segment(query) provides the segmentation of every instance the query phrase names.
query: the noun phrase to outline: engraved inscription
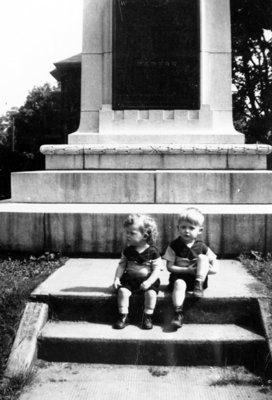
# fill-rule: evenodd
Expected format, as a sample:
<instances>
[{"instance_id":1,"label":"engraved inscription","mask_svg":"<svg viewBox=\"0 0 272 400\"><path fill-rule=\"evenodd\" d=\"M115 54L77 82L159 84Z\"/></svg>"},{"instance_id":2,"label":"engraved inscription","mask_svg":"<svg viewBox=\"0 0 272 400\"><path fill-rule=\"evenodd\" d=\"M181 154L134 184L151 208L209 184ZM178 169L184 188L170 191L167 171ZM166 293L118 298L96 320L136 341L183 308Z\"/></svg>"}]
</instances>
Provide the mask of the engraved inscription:
<instances>
[{"instance_id":1,"label":"engraved inscription","mask_svg":"<svg viewBox=\"0 0 272 400\"><path fill-rule=\"evenodd\" d=\"M199 30L199 0L114 0L114 7L113 94L113 109L199 109L199 102L200 51Z\"/></svg>"}]
</instances>

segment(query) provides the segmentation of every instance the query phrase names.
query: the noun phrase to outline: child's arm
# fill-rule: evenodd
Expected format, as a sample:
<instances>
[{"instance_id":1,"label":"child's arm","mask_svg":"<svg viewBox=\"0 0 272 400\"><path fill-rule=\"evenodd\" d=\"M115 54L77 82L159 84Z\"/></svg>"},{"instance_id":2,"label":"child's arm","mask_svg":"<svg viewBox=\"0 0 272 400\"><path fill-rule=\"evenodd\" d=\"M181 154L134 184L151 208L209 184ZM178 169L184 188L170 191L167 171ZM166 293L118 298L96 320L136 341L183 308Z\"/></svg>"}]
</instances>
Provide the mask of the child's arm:
<instances>
[{"instance_id":1,"label":"child's arm","mask_svg":"<svg viewBox=\"0 0 272 400\"><path fill-rule=\"evenodd\" d=\"M196 269L195 266L189 265L188 267L184 267L178 266L174 264L174 261L167 260L167 265L166 263L167 269L168 271L172 273L179 274L195 274Z\"/></svg>"},{"instance_id":2,"label":"child's arm","mask_svg":"<svg viewBox=\"0 0 272 400\"><path fill-rule=\"evenodd\" d=\"M150 276L140 285L140 288L143 290L147 290L160 276L161 272L163 268L162 264L162 260L160 256L158 259L152 260L152 272Z\"/></svg>"},{"instance_id":3,"label":"child's arm","mask_svg":"<svg viewBox=\"0 0 272 400\"><path fill-rule=\"evenodd\" d=\"M190 263L189 260L185 259L183 261L183 266L181 266L175 265L177 257L175 252L170 245L167 248L165 253L163 257L167 262L167 270L172 273L179 274L195 274L196 269L195 268L194 264Z\"/></svg>"},{"instance_id":4,"label":"child's arm","mask_svg":"<svg viewBox=\"0 0 272 400\"><path fill-rule=\"evenodd\" d=\"M125 270L127 262L127 258L126 258L123 253L122 255L117 268L115 274L113 285L114 289L117 290L121 285L120 280Z\"/></svg>"}]
</instances>

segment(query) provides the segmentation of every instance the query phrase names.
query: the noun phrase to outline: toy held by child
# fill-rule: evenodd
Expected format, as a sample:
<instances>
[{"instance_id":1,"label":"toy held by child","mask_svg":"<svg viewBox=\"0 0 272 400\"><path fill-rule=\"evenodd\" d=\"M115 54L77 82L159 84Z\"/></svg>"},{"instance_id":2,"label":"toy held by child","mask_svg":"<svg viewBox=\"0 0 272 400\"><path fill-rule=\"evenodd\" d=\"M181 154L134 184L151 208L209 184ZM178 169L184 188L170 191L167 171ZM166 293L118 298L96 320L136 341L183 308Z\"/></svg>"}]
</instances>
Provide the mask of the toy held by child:
<instances>
[{"instance_id":1,"label":"toy held by child","mask_svg":"<svg viewBox=\"0 0 272 400\"><path fill-rule=\"evenodd\" d=\"M183 304L185 299L186 291L192 292L195 297L203 297L203 290L207 288L208 284L208 275L217 273L218 266L217 257L207 245L197 237L203 232L204 215L197 209L192 207L186 209L179 215L178 220L177 228L179 235L175 240L170 243L163 257L167 262L167 268L170 273L169 284L169 288L172 292L172 301L174 308L174 316L170 324L179 329L183 324L184 317L183 312Z\"/></svg>"},{"instance_id":2,"label":"toy held by child","mask_svg":"<svg viewBox=\"0 0 272 400\"><path fill-rule=\"evenodd\" d=\"M138 291L144 293L144 314L142 324L142 329L152 329L153 326L152 317L156 304L160 282L159 278L162 268L162 261L158 250L154 247L154 243L157 236L157 227L155 222L151 217L138 214L134 214L128 216L124 222L124 227L126 231L127 242L128 246L124 249L117 269L115 275L113 286L118 292L117 297L119 317L114 326L115 329L122 329L128 325L129 300L132 293Z\"/></svg>"}]
</instances>

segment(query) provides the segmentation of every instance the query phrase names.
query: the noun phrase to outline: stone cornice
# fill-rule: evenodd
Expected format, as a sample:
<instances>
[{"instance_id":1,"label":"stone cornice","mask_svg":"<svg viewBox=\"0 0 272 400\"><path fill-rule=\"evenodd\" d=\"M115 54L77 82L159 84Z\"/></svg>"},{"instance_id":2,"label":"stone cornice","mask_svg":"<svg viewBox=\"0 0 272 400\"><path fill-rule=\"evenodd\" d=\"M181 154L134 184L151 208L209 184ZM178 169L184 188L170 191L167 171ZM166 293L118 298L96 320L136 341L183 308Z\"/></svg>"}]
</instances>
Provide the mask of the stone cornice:
<instances>
[{"instance_id":1,"label":"stone cornice","mask_svg":"<svg viewBox=\"0 0 272 400\"><path fill-rule=\"evenodd\" d=\"M264 144L256 144L234 145L230 144L218 145L186 145L188 144L182 145L169 144L161 145L97 145L82 144L78 145L43 145L40 149L41 153L48 156L59 155L108 155L106 154L115 155L123 154L121 155L145 154L156 155L179 155L193 154L212 155L228 154L237 155L269 155L272 151L272 146Z\"/></svg>"}]
</instances>

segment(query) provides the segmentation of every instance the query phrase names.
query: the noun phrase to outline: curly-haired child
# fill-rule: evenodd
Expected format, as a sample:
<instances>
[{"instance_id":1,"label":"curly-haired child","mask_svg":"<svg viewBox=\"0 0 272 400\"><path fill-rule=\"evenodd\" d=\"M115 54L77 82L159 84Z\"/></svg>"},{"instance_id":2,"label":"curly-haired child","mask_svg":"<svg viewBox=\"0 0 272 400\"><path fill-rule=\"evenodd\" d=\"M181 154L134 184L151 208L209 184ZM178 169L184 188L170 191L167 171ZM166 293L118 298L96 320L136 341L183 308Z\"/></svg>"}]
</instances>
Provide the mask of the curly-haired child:
<instances>
[{"instance_id":1,"label":"curly-haired child","mask_svg":"<svg viewBox=\"0 0 272 400\"><path fill-rule=\"evenodd\" d=\"M128 325L129 300L132 293L139 291L144 293L144 314L142 324L142 329L152 329L153 326L152 317L156 304L158 291L160 284L159 276L162 269L162 261L158 251L154 245L157 235L157 229L156 222L149 216L138 214L132 214L127 217L124 222L128 246L124 249L117 269L115 275L113 286L118 291L117 298L119 315L118 319L114 325L114 329L122 329Z\"/></svg>"}]
</instances>

